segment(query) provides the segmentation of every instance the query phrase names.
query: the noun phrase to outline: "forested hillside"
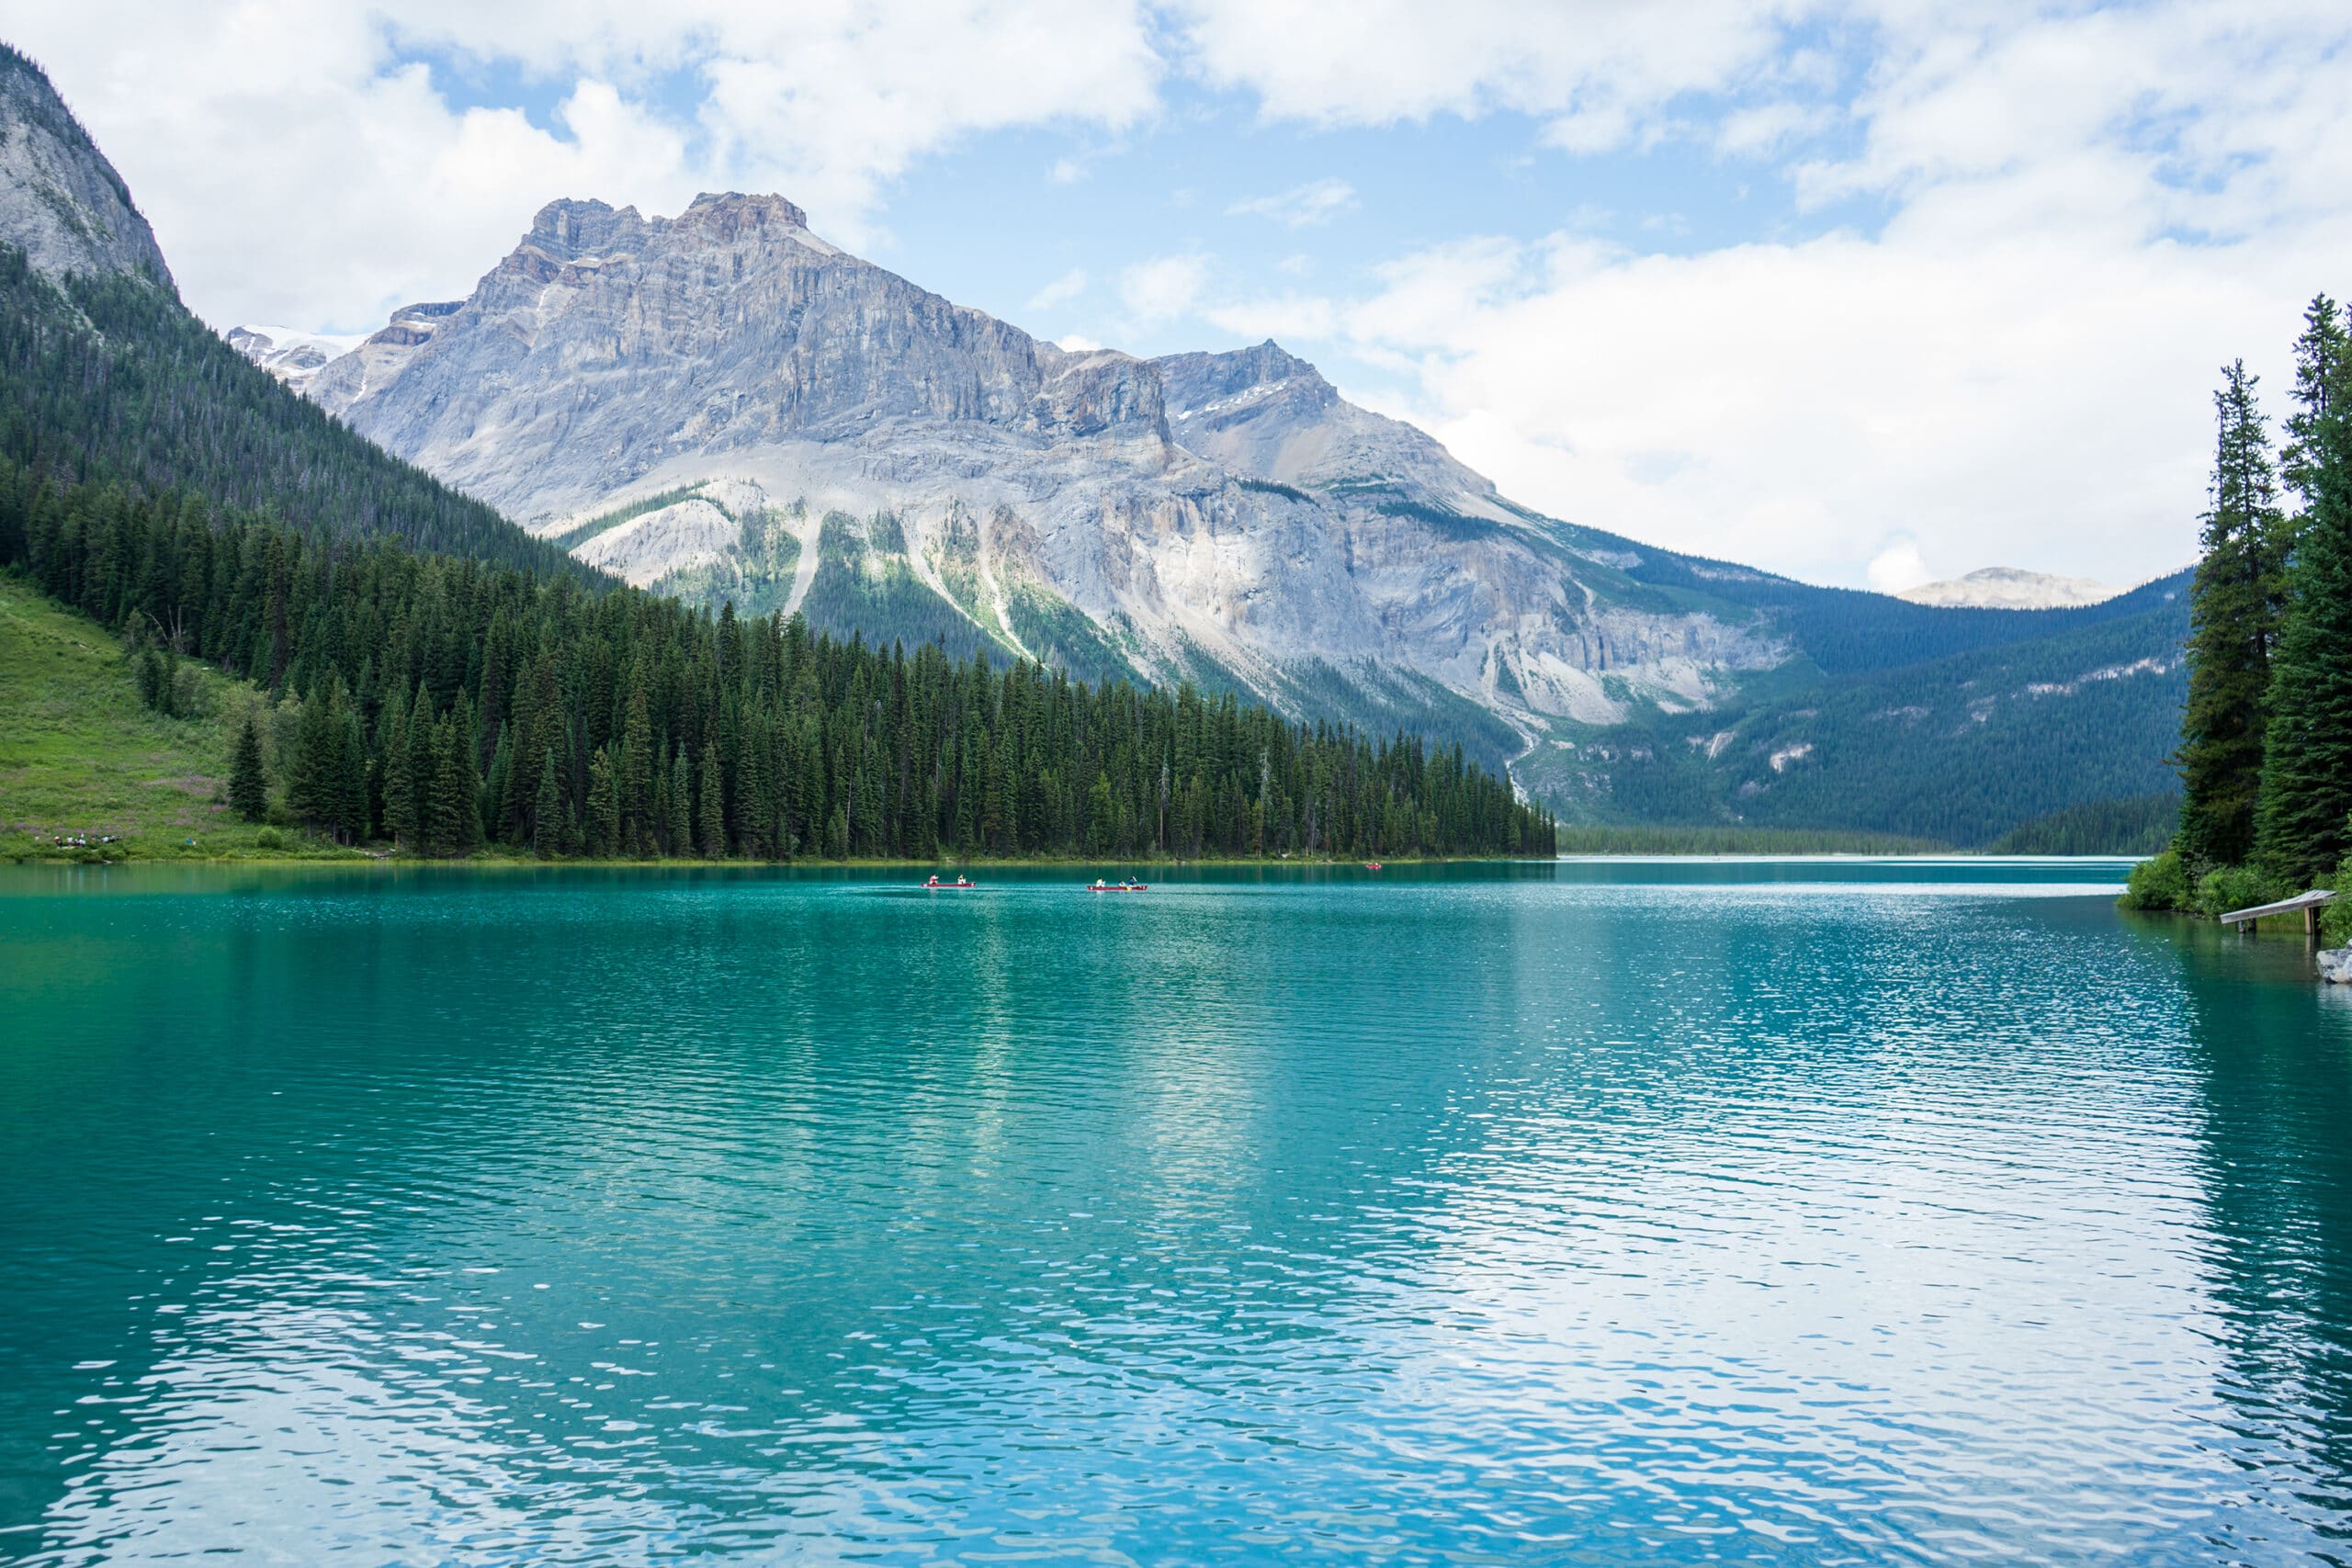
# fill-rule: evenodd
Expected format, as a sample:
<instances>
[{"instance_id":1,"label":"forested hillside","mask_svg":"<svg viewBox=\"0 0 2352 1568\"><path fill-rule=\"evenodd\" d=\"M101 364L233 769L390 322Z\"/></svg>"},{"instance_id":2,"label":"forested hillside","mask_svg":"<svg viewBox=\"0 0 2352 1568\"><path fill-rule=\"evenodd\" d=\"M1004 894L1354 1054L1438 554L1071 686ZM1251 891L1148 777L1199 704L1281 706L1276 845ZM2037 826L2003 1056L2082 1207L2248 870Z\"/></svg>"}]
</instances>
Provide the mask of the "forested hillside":
<instances>
[{"instance_id":1,"label":"forested hillside","mask_svg":"<svg viewBox=\"0 0 2352 1568\"><path fill-rule=\"evenodd\" d=\"M1925 605L1871 592L1815 586L1736 564L1679 555L1600 530L1551 522L1547 525L1574 547L1629 561L1623 571L1635 581L1701 595L1724 604L1759 610L1822 671L1834 677L1889 671L1981 649L2046 637L2143 614L2177 599L2188 574L2176 573L2101 603L2068 609L2022 610Z\"/></svg>"},{"instance_id":2,"label":"forested hillside","mask_svg":"<svg viewBox=\"0 0 2352 1568\"><path fill-rule=\"evenodd\" d=\"M148 492L200 495L215 507L267 513L301 531L393 537L415 547L602 581L571 558L354 434L247 361L191 314L161 281L140 274L74 274L55 279L32 268L22 250L0 244L0 456L65 480L113 480Z\"/></svg>"},{"instance_id":3,"label":"forested hillside","mask_svg":"<svg viewBox=\"0 0 2352 1568\"><path fill-rule=\"evenodd\" d=\"M463 854L492 842L552 854L745 856L1464 854L1554 852L1552 821L1452 749L1405 739L1379 745L1347 728L1297 726L1227 695L1080 683L1026 663L1001 670L922 644L911 653L812 633L799 617L745 621L624 588L592 594L567 572L542 575L212 514L187 498L142 499L113 484L58 488L13 462L0 468L0 552L56 599L149 642L148 660L196 657L300 701L296 738L278 784L294 816L346 841L385 837L423 854ZM246 763L230 795L266 785Z\"/></svg>"},{"instance_id":4,"label":"forested hillside","mask_svg":"<svg viewBox=\"0 0 2352 1568\"><path fill-rule=\"evenodd\" d=\"M2182 581L2170 579L2132 597L2156 604L2138 614L1890 670L1848 675L1723 711L1669 716L1626 731L1593 730L1530 756L1521 772L1581 807L1571 818L1603 823L1728 823L1773 828L1842 828L1980 848L2026 821L2086 803L2166 792L2174 782L2165 756L2185 688L2179 651L2188 628ZM1985 612L2072 618L2075 612Z\"/></svg>"}]
</instances>

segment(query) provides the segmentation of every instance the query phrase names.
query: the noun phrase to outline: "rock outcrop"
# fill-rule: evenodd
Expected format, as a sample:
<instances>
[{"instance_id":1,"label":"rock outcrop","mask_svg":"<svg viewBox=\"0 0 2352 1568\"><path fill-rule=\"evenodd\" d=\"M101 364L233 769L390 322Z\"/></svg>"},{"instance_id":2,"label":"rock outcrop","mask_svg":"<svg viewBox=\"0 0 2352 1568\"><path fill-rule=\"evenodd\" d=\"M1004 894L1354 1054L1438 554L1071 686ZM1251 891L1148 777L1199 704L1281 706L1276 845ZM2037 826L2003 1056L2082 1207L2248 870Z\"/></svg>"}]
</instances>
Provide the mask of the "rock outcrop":
<instances>
[{"instance_id":1,"label":"rock outcrop","mask_svg":"<svg viewBox=\"0 0 2352 1568\"><path fill-rule=\"evenodd\" d=\"M0 243L21 249L36 270L49 275L123 273L143 275L168 288L172 282L161 251L123 182L37 66L17 51L0 43Z\"/></svg>"},{"instance_id":2,"label":"rock outcrop","mask_svg":"<svg viewBox=\"0 0 2352 1568\"><path fill-rule=\"evenodd\" d=\"M1704 613L1640 591L1545 520L1513 507L1423 432L1350 404L1313 367L1273 345L1148 361L1112 352L1070 353L832 247L780 196L705 195L673 219L581 200L554 201L465 300L404 309L382 331L311 376L303 389L362 434L633 581L769 604L833 604L820 568L855 559L867 605L927 594L972 632L1015 652L1058 658L1086 641L1093 670L1238 683L1293 712L1424 719L1528 741L1557 718L1611 723L1642 701L1699 707L1735 672L1780 664L1789 649L1747 612Z\"/></svg>"},{"instance_id":3,"label":"rock outcrop","mask_svg":"<svg viewBox=\"0 0 2352 1568\"><path fill-rule=\"evenodd\" d=\"M2318 972L2322 980L2331 983L2352 985L2352 945L2343 948L2320 951L2316 956Z\"/></svg>"}]
</instances>

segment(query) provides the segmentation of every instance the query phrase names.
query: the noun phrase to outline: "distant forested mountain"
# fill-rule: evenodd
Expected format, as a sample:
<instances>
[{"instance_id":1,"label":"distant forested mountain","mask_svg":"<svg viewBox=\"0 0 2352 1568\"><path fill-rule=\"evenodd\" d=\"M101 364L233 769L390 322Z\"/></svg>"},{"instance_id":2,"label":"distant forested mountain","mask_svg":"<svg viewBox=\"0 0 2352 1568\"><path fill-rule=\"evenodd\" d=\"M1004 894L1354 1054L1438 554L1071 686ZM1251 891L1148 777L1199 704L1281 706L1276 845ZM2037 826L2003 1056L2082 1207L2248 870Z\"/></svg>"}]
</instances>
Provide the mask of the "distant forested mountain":
<instances>
[{"instance_id":1,"label":"distant forested mountain","mask_svg":"<svg viewBox=\"0 0 2352 1568\"><path fill-rule=\"evenodd\" d=\"M1734 823L1760 827L1845 828L1979 847L2029 820L2086 803L2163 793L2176 784L2167 759L2186 686L2181 649L2188 631L2184 573L2116 600L2125 613L2101 621L2088 610L2027 612L1925 612L1939 615L2028 616L2053 628L2034 637L1790 685L1712 712L1661 716L1644 726L1594 731L1539 747L1519 769L1574 821ZM1931 633L1967 640L1981 628L1964 623Z\"/></svg>"}]
</instances>

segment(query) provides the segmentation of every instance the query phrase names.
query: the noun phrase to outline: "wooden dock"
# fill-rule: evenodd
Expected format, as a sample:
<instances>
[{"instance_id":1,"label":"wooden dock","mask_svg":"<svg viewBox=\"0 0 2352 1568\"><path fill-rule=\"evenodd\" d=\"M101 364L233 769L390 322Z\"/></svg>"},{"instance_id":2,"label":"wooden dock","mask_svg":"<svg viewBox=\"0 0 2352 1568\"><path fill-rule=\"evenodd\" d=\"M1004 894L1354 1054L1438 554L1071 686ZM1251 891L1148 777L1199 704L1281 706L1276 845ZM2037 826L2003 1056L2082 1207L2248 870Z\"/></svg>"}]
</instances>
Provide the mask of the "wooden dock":
<instances>
[{"instance_id":1,"label":"wooden dock","mask_svg":"<svg viewBox=\"0 0 2352 1568\"><path fill-rule=\"evenodd\" d=\"M2225 913L2219 917L2221 923L2235 925L2241 933L2251 932L2256 920L2262 918L2301 911L2306 936L2316 936L2318 910L2333 901L2336 896L2332 890L2313 889L2290 898L2256 907Z\"/></svg>"}]
</instances>

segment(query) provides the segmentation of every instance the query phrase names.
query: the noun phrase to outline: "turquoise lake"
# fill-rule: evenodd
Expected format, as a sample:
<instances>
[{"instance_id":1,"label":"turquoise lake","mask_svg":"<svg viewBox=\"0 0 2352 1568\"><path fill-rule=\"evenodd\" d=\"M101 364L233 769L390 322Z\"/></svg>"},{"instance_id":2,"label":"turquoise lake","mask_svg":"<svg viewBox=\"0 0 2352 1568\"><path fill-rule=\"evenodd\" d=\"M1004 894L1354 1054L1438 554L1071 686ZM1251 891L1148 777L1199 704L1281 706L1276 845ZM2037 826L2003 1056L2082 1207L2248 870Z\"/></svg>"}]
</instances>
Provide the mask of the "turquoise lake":
<instances>
[{"instance_id":1,"label":"turquoise lake","mask_svg":"<svg viewBox=\"0 0 2352 1568\"><path fill-rule=\"evenodd\" d=\"M0 1559L39 1564L156 1562L210 1553L293 1564L752 1562L2273 1563L2352 1561L2352 998L2312 983L2301 942L2116 912L2122 863L1795 861L1164 873L1149 895L1088 895L1083 872L982 873L976 892L922 894L914 873L0 868Z\"/></svg>"}]
</instances>

